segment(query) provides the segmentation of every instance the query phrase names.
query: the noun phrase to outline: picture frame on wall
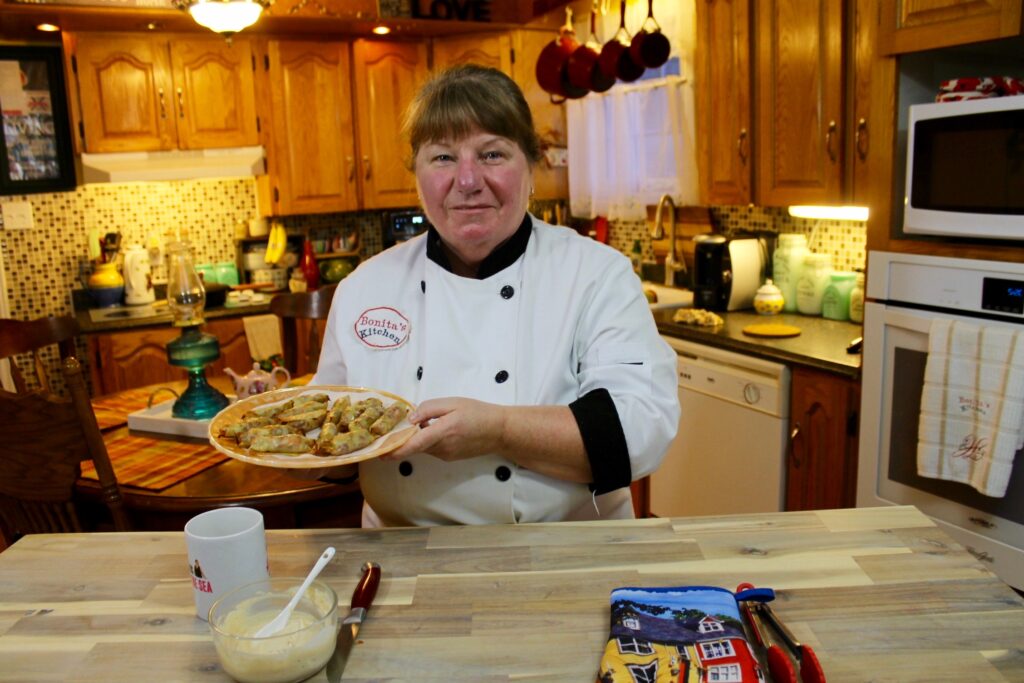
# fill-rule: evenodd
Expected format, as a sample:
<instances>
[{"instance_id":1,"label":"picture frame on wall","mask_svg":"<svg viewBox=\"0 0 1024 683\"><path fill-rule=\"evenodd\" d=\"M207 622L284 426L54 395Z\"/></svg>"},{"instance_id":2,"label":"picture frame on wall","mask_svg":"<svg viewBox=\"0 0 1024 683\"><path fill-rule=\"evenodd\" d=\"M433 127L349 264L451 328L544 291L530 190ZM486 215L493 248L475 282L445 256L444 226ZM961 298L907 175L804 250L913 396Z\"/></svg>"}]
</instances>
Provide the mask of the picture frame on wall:
<instances>
[{"instance_id":1,"label":"picture frame on wall","mask_svg":"<svg viewBox=\"0 0 1024 683\"><path fill-rule=\"evenodd\" d=\"M72 190L76 185L68 112L60 46L0 46L0 196Z\"/></svg>"}]
</instances>

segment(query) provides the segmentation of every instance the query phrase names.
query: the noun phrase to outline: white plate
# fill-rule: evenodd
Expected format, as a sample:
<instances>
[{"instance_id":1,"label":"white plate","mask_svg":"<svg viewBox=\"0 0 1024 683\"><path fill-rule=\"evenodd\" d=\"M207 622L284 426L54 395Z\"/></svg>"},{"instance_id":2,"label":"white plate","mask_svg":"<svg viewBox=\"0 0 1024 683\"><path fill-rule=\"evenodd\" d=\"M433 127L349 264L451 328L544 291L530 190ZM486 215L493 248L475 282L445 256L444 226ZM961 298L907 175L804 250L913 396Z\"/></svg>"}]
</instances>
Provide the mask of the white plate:
<instances>
[{"instance_id":1,"label":"white plate","mask_svg":"<svg viewBox=\"0 0 1024 683\"><path fill-rule=\"evenodd\" d=\"M257 465L289 469L305 469L329 467L355 463L390 453L405 443L419 429L405 418L391 431L364 448L342 456L319 456L312 453L300 454L264 453L240 447L234 439L219 436L225 426L241 419L242 415L255 408L277 404L304 394L325 393L329 395L331 405L343 396L349 395L353 402L372 397L380 399L386 406L398 400L409 406L410 412L416 407L405 399L385 391L358 387L327 385L308 385L300 387L269 392L246 398L229 406L213 417L209 424L208 436L211 444L218 450L235 459ZM306 434L313 439L320 433L318 428Z\"/></svg>"}]
</instances>

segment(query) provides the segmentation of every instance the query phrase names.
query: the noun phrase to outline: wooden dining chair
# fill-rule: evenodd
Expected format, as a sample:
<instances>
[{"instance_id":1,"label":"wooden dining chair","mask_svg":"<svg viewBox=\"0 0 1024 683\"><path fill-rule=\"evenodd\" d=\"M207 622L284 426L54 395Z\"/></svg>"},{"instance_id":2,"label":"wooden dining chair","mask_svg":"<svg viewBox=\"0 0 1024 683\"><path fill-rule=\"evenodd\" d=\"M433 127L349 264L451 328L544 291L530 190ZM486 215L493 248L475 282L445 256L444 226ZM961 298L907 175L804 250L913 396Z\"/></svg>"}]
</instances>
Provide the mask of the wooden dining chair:
<instances>
[{"instance_id":1,"label":"wooden dining chair","mask_svg":"<svg viewBox=\"0 0 1024 683\"><path fill-rule=\"evenodd\" d=\"M78 322L72 316L51 316L28 321L8 319L0 319L0 359L8 359L15 388L18 393L24 393L27 389L25 378L14 359L16 355L31 354L35 377L39 387L46 392L52 391L42 355L43 349L53 345L57 346L62 360L76 355L75 340L79 333Z\"/></svg>"},{"instance_id":2,"label":"wooden dining chair","mask_svg":"<svg viewBox=\"0 0 1024 683\"><path fill-rule=\"evenodd\" d=\"M316 371L321 347L321 326L317 321L326 321L337 285L333 284L321 287L312 292L280 294L274 296L270 303L270 310L282 320L282 346L285 367L295 376Z\"/></svg>"},{"instance_id":3,"label":"wooden dining chair","mask_svg":"<svg viewBox=\"0 0 1024 683\"><path fill-rule=\"evenodd\" d=\"M80 361L70 354L62 359L61 370L71 400L56 396L47 389L13 392L0 390L0 485L0 545L11 543L22 535L33 533L77 532L85 530L74 499L75 485L81 473L81 461L92 460L101 486L103 502L109 510L113 528L126 531L130 526L116 478L91 404ZM20 329L10 321L2 321L0 328L0 348L5 354L14 347L20 352L32 351L34 355L39 349L18 347L11 341L17 329L27 330L25 336L38 334L48 342L52 338L38 331L42 329L57 330L60 337L69 329L65 323L52 322L36 325L39 321L22 322ZM61 339L58 343L68 342L73 345L73 339Z\"/></svg>"}]
</instances>

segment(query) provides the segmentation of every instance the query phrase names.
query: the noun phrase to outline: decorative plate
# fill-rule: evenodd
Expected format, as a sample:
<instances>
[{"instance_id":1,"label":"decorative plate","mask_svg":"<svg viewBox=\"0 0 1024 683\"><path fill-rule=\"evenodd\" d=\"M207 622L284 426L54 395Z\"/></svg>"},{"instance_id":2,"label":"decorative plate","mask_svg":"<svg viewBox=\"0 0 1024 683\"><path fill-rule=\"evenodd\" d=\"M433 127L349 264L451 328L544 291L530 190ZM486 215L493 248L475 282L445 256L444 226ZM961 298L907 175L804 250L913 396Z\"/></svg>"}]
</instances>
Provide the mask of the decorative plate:
<instances>
[{"instance_id":1,"label":"decorative plate","mask_svg":"<svg viewBox=\"0 0 1024 683\"><path fill-rule=\"evenodd\" d=\"M283 402L303 394L327 393L330 398L329 405L346 395L350 396L353 403L366 398L377 397L387 406L396 401L404 402L412 412L415 407L412 403L398 396L385 391L358 387L327 385L308 385L263 393L246 398L230 405L213 417L209 424L208 436L210 442L216 449L232 458L256 465L289 469L314 469L355 463L384 455L395 450L408 441L418 429L405 418L391 431L375 440L367 447L340 456L319 456L313 453L293 454L253 451L238 445L234 438L220 436L224 427L240 420L245 413L253 409ZM320 433L318 428L305 434L314 439Z\"/></svg>"}]
</instances>

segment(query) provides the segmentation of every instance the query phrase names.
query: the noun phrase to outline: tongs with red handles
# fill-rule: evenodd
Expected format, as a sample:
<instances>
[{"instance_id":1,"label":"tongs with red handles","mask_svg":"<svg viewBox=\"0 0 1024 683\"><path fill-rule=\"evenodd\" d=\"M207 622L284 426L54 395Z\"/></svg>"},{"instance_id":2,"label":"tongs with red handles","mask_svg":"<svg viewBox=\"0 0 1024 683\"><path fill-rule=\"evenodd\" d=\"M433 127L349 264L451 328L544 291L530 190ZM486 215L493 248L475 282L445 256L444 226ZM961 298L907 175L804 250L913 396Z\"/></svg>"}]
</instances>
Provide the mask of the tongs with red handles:
<instances>
[{"instance_id":1,"label":"tongs with red handles","mask_svg":"<svg viewBox=\"0 0 1024 683\"><path fill-rule=\"evenodd\" d=\"M799 642L774 612L768 603L774 598L774 592L769 589L757 589L750 583L741 583L737 588L736 597L751 624L759 644L767 650L769 670L774 681L797 681L796 672L792 664L791 658L784 655L779 647L766 638L764 623L766 619L775 632L780 636L791 656L798 664L799 681L803 683L825 683L825 677L819 661L812 648Z\"/></svg>"}]
</instances>

